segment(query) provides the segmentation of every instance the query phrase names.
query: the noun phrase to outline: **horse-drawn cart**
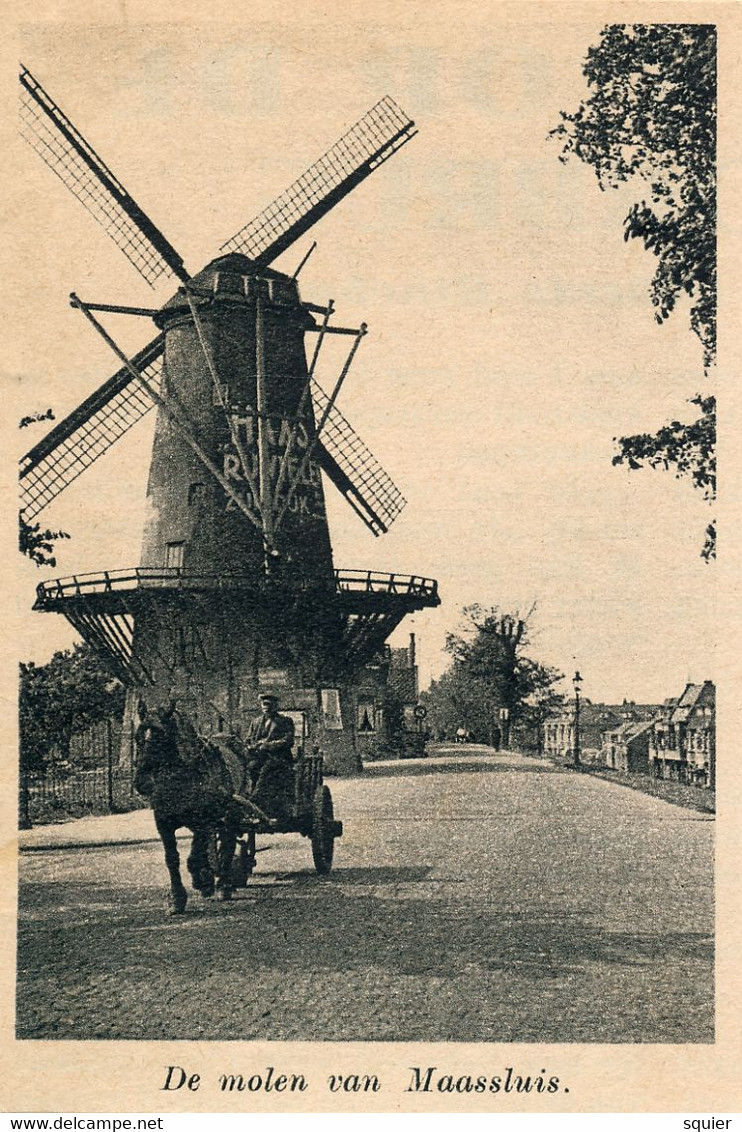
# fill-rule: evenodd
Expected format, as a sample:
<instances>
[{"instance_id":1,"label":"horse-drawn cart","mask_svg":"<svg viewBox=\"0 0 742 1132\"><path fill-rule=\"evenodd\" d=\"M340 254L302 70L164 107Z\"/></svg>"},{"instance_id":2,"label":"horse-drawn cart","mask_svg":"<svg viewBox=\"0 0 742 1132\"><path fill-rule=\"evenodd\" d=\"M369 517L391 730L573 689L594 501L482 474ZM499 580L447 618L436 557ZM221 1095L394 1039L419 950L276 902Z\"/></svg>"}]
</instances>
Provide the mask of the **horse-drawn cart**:
<instances>
[{"instance_id":1,"label":"horse-drawn cart","mask_svg":"<svg viewBox=\"0 0 742 1132\"><path fill-rule=\"evenodd\" d=\"M294 766L295 789L293 806L285 821L259 816L248 799L244 800L236 851L232 862L231 879L232 887L245 887L256 863L256 834L299 833L310 839L313 859L317 874L326 875L331 871L335 839L343 835L342 822L335 820L331 791L323 779L323 756L319 751L308 755L301 755Z\"/></svg>"},{"instance_id":2,"label":"horse-drawn cart","mask_svg":"<svg viewBox=\"0 0 742 1132\"><path fill-rule=\"evenodd\" d=\"M317 747L307 756L300 747L299 757L284 772L281 803L272 815L258 805L249 764L249 753L234 736L204 738L198 734L191 720L176 710L174 705L149 712L143 704L135 737L137 752L134 788L150 801L170 876L169 908L172 914L184 914L188 895L182 880L175 832L184 826L194 832L187 864L194 888L207 898L215 894L228 901L234 888L244 887L256 864L256 835L297 832L310 839L315 867L320 875L331 872L335 839L343 835L342 823L335 820L331 793L323 780L323 756ZM293 794L288 776L293 772Z\"/></svg>"}]
</instances>

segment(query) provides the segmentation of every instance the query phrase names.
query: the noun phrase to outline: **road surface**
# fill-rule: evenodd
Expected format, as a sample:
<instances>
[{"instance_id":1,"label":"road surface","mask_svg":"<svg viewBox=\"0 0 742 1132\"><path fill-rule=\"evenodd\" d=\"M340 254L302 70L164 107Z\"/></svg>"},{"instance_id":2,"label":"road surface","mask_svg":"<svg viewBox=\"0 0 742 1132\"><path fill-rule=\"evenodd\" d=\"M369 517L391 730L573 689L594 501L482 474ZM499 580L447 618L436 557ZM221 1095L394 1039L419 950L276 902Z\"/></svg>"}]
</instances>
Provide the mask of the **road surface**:
<instances>
[{"instance_id":1,"label":"road surface","mask_svg":"<svg viewBox=\"0 0 742 1132\"><path fill-rule=\"evenodd\" d=\"M337 812L346 825L329 878L314 875L308 842L296 834L263 838L258 872L230 905L192 896L185 918L165 914L166 872L149 811L32 830L22 836L18 969L18 1037L43 1039L219 1039L542 1042L713 1042L713 819L597 778L554 767L547 762L484 748L447 748L435 758L373 765L357 780L331 780Z\"/></svg>"}]
</instances>

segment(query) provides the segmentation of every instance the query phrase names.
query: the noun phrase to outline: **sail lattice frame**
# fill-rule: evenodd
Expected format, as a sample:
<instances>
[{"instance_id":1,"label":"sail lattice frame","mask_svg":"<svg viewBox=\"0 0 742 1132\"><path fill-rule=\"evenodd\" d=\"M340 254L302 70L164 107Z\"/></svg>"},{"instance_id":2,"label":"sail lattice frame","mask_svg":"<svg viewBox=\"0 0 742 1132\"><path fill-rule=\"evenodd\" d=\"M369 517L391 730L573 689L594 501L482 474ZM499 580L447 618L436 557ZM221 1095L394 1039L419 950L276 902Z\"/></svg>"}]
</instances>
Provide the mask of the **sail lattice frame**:
<instances>
[{"instance_id":1,"label":"sail lattice frame","mask_svg":"<svg viewBox=\"0 0 742 1132\"><path fill-rule=\"evenodd\" d=\"M127 368L123 367L39 442L21 461L20 481L21 503L24 519L29 522L88 467L102 456L125 433L147 414L155 404L148 393L131 375ZM133 359L133 364L156 390L160 389L163 367L164 336L160 335Z\"/></svg>"},{"instance_id":2,"label":"sail lattice frame","mask_svg":"<svg viewBox=\"0 0 742 1132\"><path fill-rule=\"evenodd\" d=\"M377 103L326 152L264 210L221 246L221 252L243 252L261 266L267 265L311 227L341 199L415 135L414 124L390 96L386 96Z\"/></svg>"},{"instance_id":3,"label":"sail lattice frame","mask_svg":"<svg viewBox=\"0 0 742 1132\"><path fill-rule=\"evenodd\" d=\"M332 405L321 432L316 457L318 463L373 533L377 536L387 531L406 505L406 499L374 455L358 435L337 406ZM313 378L311 384L312 399L318 417L323 416L330 398Z\"/></svg>"},{"instance_id":4,"label":"sail lattice frame","mask_svg":"<svg viewBox=\"0 0 742 1132\"><path fill-rule=\"evenodd\" d=\"M182 259L160 231L130 196L108 167L29 71L23 66L20 73L20 134L102 227L148 283L152 286L161 275L173 273L182 279L187 279Z\"/></svg>"}]
</instances>

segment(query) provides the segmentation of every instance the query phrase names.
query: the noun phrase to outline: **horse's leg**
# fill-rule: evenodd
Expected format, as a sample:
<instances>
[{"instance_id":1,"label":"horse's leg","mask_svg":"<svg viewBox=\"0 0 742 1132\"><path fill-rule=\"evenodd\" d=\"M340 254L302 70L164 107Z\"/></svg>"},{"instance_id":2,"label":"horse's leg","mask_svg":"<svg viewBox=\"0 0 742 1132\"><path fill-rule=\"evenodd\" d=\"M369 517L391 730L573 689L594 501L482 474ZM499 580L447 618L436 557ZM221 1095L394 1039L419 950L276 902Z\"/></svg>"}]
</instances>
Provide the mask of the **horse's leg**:
<instances>
[{"instance_id":1,"label":"horse's leg","mask_svg":"<svg viewBox=\"0 0 742 1132\"><path fill-rule=\"evenodd\" d=\"M194 830L191 849L187 864L192 878L193 887L205 897L211 897L214 892L214 872L211 864L209 851L213 830L209 827L200 827Z\"/></svg>"},{"instance_id":2,"label":"horse's leg","mask_svg":"<svg viewBox=\"0 0 742 1132\"><path fill-rule=\"evenodd\" d=\"M159 818L155 814L155 823L164 848L166 864L170 875L170 898L169 902L171 914L184 914L187 902L187 892L182 882L180 871L180 861L175 833L177 827L172 823Z\"/></svg>"},{"instance_id":3,"label":"horse's leg","mask_svg":"<svg viewBox=\"0 0 742 1132\"><path fill-rule=\"evenodd\" d=\"M226 823L221 827L218 840L217 895L220 900L231 900L233 889L231 873L237 838L237 831L236 826Z\"/></svg>"}]
</instances>

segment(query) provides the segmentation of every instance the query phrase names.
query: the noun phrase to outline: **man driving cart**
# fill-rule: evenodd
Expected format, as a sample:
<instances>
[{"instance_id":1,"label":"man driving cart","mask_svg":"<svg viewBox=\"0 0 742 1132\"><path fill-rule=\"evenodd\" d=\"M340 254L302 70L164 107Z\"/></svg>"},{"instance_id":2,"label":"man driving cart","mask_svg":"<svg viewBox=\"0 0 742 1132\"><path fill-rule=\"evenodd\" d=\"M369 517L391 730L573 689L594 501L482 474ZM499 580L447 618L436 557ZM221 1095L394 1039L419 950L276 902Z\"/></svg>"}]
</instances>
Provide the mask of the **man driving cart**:
<instances>
[{"instance_id":1,"label":"man driving cart","mask_svg":"<svg viewBox=\"0 0 742 1132\"><path fill-rule=\"evenodd\" d=\"M247 764L252 784L250 799L262 810L273 818L283 821L290 817L294 802L294 776L292 752L295 731L292 719L278 713L279 701L277 696L271 693L264 693L260 698L261 715L253 719L249 726L245 742Z\"/></svg>"}]
</instances>

